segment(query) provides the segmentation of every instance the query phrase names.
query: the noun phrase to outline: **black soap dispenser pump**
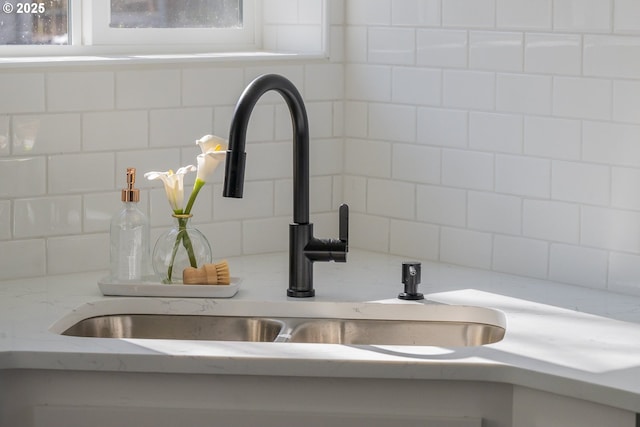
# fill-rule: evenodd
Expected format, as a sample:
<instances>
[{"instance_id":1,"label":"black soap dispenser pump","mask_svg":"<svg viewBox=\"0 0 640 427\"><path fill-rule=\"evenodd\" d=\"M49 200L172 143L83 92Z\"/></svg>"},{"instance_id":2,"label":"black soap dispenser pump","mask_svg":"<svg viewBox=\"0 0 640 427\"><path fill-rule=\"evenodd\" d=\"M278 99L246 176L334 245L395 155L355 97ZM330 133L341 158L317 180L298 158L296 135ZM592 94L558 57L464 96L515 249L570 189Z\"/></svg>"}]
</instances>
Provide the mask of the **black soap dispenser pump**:
<instances>
[{"instance_id":1,"label":"black soap dispenser pump","mask_svg":"<svg viewBox=\"0 0 640 427\"><path fill-rule=\"evenodd\" d=\"M408 300L420 300L424 299L424 295L418 292L418 285L421 281L421 262L402 262L402 282L404 285L404 292L401 292L398 296L399 299Z\"/></svg>"}]
</instances>

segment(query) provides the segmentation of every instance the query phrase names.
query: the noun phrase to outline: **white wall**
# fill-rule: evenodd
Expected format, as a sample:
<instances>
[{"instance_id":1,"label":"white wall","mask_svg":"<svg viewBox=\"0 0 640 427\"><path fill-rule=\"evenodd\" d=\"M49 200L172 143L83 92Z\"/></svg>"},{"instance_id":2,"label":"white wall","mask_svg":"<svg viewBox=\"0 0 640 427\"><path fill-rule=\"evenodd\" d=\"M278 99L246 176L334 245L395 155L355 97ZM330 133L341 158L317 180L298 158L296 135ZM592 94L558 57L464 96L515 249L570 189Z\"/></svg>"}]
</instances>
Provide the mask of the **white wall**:
<instances>
[{"instance_id":1,"label":"white wall","mask_svg":"<svg viewBox=\"0 0 640 427\"><path fill-rule=\"evenodd\" d=\"M345 199L352 201L356 235L362 246L409 256L601 288L639 293L640 285L640 3L632 0L346 0L345 142Z\"/></svg>"},{"instance_id":2,"label":"white wall","mask_svg":"<svg viewBox=\"0 0 640 427\"><path fill-rule=\"evenodd\" d=\"M333 236L337 231L335 208L343 198L352 206L351 246L601 288L640 293L640 59L640 7L632 0L332 0L331 61L269 63L252 61L193 64L29 67L0 69L0 279L107 268L108 219L117 208L125 167L134 165L141 171L174 168L192 161L197 151L192 141L208 132L226 135L233 106L245 84L262 72L279 72L291 77L306 98L312 129L312 208L319 235ZM277 96L268 96L257 107L250 134L247 192L242 202L220 198L221 172L196 203L196 220L212 242L216 257L287 249L286 227L290 219L290 132L287 109ZM169 223L169 210L159 185L139 179L145 208L150 214L156 235ZM295 50L286 31L278 32L278 19L270 5L265 11L268 25L265 43ZM281 25L295 29L290 0L269 0L286 8ZM35 121L40 129L32 148L25 133ZM308 10L299 7L300 22L307 23Z\"/></svg>"}]
</instances>

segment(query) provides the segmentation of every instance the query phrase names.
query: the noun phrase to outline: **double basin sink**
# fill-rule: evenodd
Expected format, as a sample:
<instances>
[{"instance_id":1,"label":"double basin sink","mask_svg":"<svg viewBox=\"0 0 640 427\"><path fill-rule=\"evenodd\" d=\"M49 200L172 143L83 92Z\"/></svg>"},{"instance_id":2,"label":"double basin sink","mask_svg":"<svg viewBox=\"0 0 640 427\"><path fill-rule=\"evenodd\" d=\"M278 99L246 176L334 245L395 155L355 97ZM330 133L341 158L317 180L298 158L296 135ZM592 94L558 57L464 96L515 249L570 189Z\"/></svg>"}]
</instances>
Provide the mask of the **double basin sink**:
<instances>
[{"instance_id":1,"label":"double basin sink","mask_svg":"<svg viewBox=\"0 0 640 427\"><path fill-rule=\"evenodd\" d=\"M479 346L498 342L504 337L506 325L504 316L500 311L479 307L432 304L407 304L300 302L273 302L219 301L196 314L169 309L165 306L145 307L144 300L138 300L135 310L122 311L111 307L100 307L95 314L97 306L84 307L59 321L52 327L52 331L68 336L92 338L194 340L333 344L356 345L394 345L456 347Z\"/></svg>"}]
</instances>

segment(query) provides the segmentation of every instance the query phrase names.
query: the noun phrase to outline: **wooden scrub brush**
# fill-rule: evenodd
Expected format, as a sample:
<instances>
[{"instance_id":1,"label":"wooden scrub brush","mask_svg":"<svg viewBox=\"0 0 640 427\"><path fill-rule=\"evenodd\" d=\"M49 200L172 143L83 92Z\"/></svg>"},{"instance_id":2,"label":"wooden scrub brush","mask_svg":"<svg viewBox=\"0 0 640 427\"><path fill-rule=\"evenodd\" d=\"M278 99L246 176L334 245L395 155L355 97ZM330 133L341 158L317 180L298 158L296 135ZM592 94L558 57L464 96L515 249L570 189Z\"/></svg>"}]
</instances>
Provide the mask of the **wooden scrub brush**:
<instances>
[{"instance_id":1,"label":"wooden scrub brush","mask_svg":"<svg viewBox=\"0 0 640 427\"><path fill-rule=\"evenodd\" d=\"M228 262L224 260L218 263L205 264L199 268L188 267L183 270L183 283L193 285L230 285L230 276Z\"/></svg>"}]
</instances>

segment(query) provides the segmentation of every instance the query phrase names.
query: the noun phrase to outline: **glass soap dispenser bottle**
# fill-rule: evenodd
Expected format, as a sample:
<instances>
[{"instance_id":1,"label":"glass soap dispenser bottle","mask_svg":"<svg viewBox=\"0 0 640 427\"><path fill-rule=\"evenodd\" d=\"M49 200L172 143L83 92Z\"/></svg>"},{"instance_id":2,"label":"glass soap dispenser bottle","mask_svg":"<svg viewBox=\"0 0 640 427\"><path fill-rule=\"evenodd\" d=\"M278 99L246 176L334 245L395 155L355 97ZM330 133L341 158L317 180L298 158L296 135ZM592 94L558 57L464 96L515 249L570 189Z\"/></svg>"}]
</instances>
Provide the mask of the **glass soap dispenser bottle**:
<instances>
[{"instance_id":1,"label":"glass soap dispenser bottle","mask_svg":"<svg viewBox=\"0 0 640 427\"><path fill-rule=\"evenodd\" d=\"M127 186L122 191L121 199L123 203L122 209L112 218L110 229L110 251L111 281L117 283L138 282L145 279L150 272L150 247L149 222L147 217L138 207L140 196L139 189L134 188L136 172L135 168L128 168L126 174Z\"/></svg>"}]
</instances>

